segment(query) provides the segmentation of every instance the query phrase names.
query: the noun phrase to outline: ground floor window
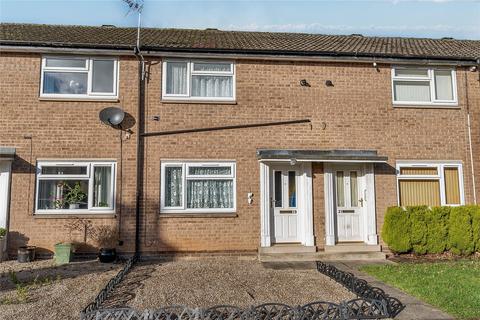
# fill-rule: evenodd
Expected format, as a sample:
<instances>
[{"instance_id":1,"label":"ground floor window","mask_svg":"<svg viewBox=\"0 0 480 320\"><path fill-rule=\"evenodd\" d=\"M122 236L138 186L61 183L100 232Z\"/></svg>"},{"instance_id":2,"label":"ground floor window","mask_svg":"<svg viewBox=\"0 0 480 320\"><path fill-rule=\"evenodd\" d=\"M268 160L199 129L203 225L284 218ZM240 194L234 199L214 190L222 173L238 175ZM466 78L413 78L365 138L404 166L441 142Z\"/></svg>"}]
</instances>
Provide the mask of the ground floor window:
<instances>
[{"instance_id":1,"label":"ground floor window","mask_svg":"<svg viewBox=\"0 0 480 320\"><path fill-rule=\"evenodd\" d=\"M114 208L115 162L57 161L39 161L37 165L36 208L36 213L58 213L113 212Z\"/></svg>"},{"instance_id":2,"label":"ground floor window","mask_svg":"<svg viewBox=\"0 0 480 320\"><path fill-rule=\"evenodd\" d=\"M402 206L427 205L431 206L450 205L459 205L464 204L463 182L462 175L462 165L458 162L446 162L442 163L434 162L397 162L398 197L399 205Z\"/></svg>"},{"instance_id":3,"label":"ground floor window","mask_svg":"<svg viewBox=\"0 0 480 320\"><path fill-rule=\"evenodd\" d=\"M235 192L235 162L194 162L172 161L162 161L161 170L161 212L168 212L234 212L236 195Z\"/></svg>"}]
</instances>

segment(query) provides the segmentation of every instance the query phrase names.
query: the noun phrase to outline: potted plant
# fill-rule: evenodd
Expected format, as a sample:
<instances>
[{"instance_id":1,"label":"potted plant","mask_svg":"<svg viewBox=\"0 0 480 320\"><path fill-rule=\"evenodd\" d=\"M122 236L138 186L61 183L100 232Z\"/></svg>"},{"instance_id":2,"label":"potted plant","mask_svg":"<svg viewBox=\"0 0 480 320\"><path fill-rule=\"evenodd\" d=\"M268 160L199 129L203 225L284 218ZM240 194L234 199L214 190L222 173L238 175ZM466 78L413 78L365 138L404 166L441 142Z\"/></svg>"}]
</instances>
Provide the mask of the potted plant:
<instances>
[{"instance_id":1,"label":"potted plant","mask_svg":"<svg viewBox=\"0 0 480 320\"><path fill-rule=\"evenodd\" d=\"M34 246L24 245L26 246L20 246L17 251L17 261L20 263L24 263L31 262L35 260L35 255L36 247Z\"/></svg>"},{"instance_id":2,"label":"potted plant","mask_svg":"<svg viewBox=\"0 0 480 320\"><path fill-rule=\"evenodd\" d=\"M54 257L56 264L67 264L72 260L75 249L75 245L73 244L72 237L72 233L77 230L80 231L85 229L85 232L87 232L87 228L92 223L88 220L80 219L76 219L72 220L69 220L65 227L68 231L69 236L69 240L65 241L55 244L54 248L55 252ZM84 237L86 238L86 234Z\"/></svg>"},{"instance_id":3,"label":"potted plant","mask_svg":"<svg viewBox=\"0 0 480 320\"><path fill-rule=\"evenodd\" d=\"M7 257L6 252L6 242L7 230L4 228L0 228L0 262L4 261Z\"/></svg>"},{"instance_id":4,"label":"potted plant","mask_svg":"<svg viewBox=\"0 0 480 320\"><path fill-rule=\"evenodd\" d=\"M100 262L105 263L115 262L117 256L116 253L117 236L116 229L110 226L97 226L93 234L94 241L98 244L99 248L99 258Z\"/></svg>"},{"instance_id":5,"label":"potted plant","mask_svg":"<svg viewBox=\"0 0 480 320\"><path fill-rule=\"evenodd\" d=\"M72 257L73 246L71 242L61 242L54 245L55 254L54 255L55 263L59 265L68 263L71 261Z\"/></svg>"},{"instance_id":6,"label":"potted plant","mask_svg":"<svg viewBox=\"0 0 480 320\"><path fill-rule=\"evenodd\" d=\"M80 204L87 196L81 187L80 182L76 182L74 186L72 188L69 184L65 184L67 191L66 193L63 201L69 205L69 209L79 209L80 205Z\"/></svg>"}]
</instances>

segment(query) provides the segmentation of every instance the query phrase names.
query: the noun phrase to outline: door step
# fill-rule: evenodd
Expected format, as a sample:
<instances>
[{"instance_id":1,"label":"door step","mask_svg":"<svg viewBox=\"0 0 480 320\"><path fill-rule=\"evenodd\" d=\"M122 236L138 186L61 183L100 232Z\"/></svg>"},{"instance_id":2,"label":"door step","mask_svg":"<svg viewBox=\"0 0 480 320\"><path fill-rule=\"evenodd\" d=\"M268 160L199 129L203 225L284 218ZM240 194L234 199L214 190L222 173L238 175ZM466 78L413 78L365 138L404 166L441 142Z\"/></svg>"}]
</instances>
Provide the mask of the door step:
<instances>
[{"instance_id":1,"label":"door step","mask_svg":"<svg viewBox=\"0 0 480 320\"><path fill-rule=\"evenodd\" d=\"M259 254L276 254L297 253L315 253L317 250L316 246L304 246L300 244L276 244L269 247L259 247Z\"/></svg>"},{"instance_id":2,"label":"door step","mask_svg":"<svg viewBox=\"0 0 480 320\"><path fill-rule=\"evenodd\" d=\"M322 251L320 252L296 253L259 253L259 260L262 262L271 262L294 261L334 261L373 260L386 260L386 254L378 251L374 252L328 252Z\"/></svg>"},{"instance_id":3,"label":"door step","mask_svg":"<svg viewBox=\"0 0 480 320\"><path fill-rule=\"evenodd\" d=\"M381 250L381 246L379 245L368 245L364 243L340 243L333 246L325 246L325 252L333 253L356 252L380 252Z\"/></svg>"}]
</instances>

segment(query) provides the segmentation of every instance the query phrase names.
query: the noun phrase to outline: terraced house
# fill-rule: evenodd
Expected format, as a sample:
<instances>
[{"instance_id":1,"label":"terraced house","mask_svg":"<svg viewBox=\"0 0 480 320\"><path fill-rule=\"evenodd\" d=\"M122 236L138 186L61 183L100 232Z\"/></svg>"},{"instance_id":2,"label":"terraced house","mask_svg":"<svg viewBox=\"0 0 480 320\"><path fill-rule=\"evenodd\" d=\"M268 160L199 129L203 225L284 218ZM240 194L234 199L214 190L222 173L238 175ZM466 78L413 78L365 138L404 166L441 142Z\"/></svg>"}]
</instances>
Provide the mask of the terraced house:
<instances>
[{"instance_id":1,"label":"terraced house","mask_svg":"<svg viewBox=\"0 0 480 320\"><path fill-rule=\"evenodd\" d=\"M382 251L380 232L386 207L397 205L456 205L474 203L480 196L480 93L479 72L480 42L449 39L377 38L358 35L341 36L208 30L142 29L140 52L135 51L136 28L11 24L2 24L0 44L0 224L8 226L10 254L26 242L51 253L54 244L61 241L90 241L68 226L76 217L91 220L94 225L116 225L120 241L117 249L126 254L138 249L145 255L166 252L259 252L265 256L276 252L332 254ZM120 126L107 126L99 120L99 112L108 107L121 108L126 114ZM74 203L64 201L68 189L76 187L85 197Z\"/></svg>"}]
</instances>

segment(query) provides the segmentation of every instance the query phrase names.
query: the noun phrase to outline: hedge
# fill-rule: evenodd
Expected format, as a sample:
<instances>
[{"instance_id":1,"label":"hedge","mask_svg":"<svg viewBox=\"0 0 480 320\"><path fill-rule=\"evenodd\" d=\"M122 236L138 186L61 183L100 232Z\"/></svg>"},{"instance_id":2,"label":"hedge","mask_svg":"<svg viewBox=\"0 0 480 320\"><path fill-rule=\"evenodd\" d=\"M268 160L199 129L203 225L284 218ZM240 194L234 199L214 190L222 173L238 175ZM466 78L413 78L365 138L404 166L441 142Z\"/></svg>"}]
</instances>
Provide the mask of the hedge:
<instances>
[{"instance_id":1,"label":"hedge","mask_svg":"<svg viewBox=\"0 0 480 320\"><path fill-rule=\"evenodd\" d=\"M387 209L382 230L382 237L392 251L396 253L402 253L413 252L417 254L434 253L441 253L448 250L457 255L468 255L476 251L480 252L480 206L438 207L416 206L414 207L391 207Z\"/></svg>"},{"instance_id":2,"label":"hedge","mask_svg":"<svg viewBox=\"0 0 480 320\"><path fill-rule=\"evenodd\" d=\"M409 212L405 211L401 208L397 207L392 207L387 210L382 230L382 236L384 240L389 246L392 251L400 253L409 252L412 248L410 236L410 232L411 224Z\"/></svg>"}]
</instances>

